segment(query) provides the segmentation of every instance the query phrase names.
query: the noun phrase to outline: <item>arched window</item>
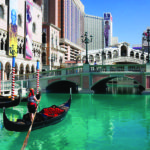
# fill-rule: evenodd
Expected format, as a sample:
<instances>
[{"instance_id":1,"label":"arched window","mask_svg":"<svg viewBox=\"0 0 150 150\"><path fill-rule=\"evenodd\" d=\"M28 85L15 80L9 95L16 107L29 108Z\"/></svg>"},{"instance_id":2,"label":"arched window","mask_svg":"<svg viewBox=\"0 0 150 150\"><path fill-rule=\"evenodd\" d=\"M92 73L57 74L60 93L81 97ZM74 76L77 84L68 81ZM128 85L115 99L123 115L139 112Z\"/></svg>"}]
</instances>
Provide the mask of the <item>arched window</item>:
<instances>
[{"instance_id":1,"label":"arched window","mask_svg":"<svg viewBox=\"0 0 150 150\"><path fill-rule=\"evenodd\" d=\"M18 26L22 27L20 26L22 26L22 22L21 15L18 15Z\"/></svg>"},{"instance_id":2,"label":"arched window","mask_svg":"<svg viewBox=\"0 0 150 150\"><path fill-rule=\"evenodd\" d=\"M42 34L42 43L45 44L46 42L46 33L44 31Z\"/></svg>"},{"instance_id":3,"label":"arched window","mask_svg":"<svg viewBox=\"0 0 150 150\"><path fill-rule=\"evenodd\" d=\"M131 58L132 57L134 57L134 52L132 50L130 53Z\"/></svg>"},{"instance_id":4,"label":"arched window","mask_svg":"<svg viewBox=\"0 0 150 150\"><path fill-rule=\"evenodd\" d=\"M108 55L108 59L109 59L113 58L111 56L111 52L109 51L107 55Z\"/></svg>"},{"instance_id":5,"label":"arched window","mask_svg":"<svg viewBox=\"0 0 150 150\"><path fill-rule=\"evenodd\" d=\"M32 65L31 69L31 73L34 73L34 66Z\"/></svg>"},{"instance_id":6,"label":"arched window","mask_svg":"<svg viewBox=\"0 0 150 150\"><path fill-rule=\"evenodd\" d=\"M36 31L36 27L35 23L33 23L32 28L33 33L37 32Z\"/></svg>"},{"instance_id":7,"label":"arched window","mask_svg":"<svg viewBox=\"0 0 150 150\"><path fill-rule=\"evenodd\" d=\"M52 47L54 44L53 38L54 39L52 34L51 41Z\"/></svg>"},{"instance_id":8,"label":"arched window","mask_svg":"<svg viewBox=\"0 0 150 150\"><path fill-rule=\"evenodd\" d=\"M43 52L42 55L42 64L45 65L46 65L46 53Z\"/></svg>"},{"instance_id":9,"label":"arched window","mask_svg":"<svg viewBox=\"0 0 150 150\"><path fill-rule=\"evenodd\" d=\"M94 62L94 58L93 55L90 55L89 58L89 62L93 63Z\"/></svg>"},{"instance_id":10,"label":"arched window","mask_svg":"<svg viewBox=\"0 0 150 150\"><path fill-rule=\"evenodd\" d=\"M100 57L99 54L96 54L95 59L96 62L99 62L100 61Z\"/></svg>"},{"instance_id":11,"label":"arched window","mask_svg":"<svg viewBox=\"0 0 150 150\"><path fill-rule=\"evenodd\" d=\"M118 53L117 50L114 50L113 53L113 58L117 58L118 57Z\"/></svg>"},{"instance_id":12,"label":"arched window","mask_svg":"<svg viewBox=\"0 0 150 150\"><path fill-rule=\"evenodd\" d=\"M4 10L2 6L0 4L0 18L4 19Z\"/></svg>"},{"instance_id":13,"label":"arched window","mask_svg":"<svg viewBox=\"0 0 150 150\"><path fill-rule=\"evenodd\" d=\"M86 60L86 56L85 55L82 59L82 60L84 64Z\"/></svg>"}]
</instances>

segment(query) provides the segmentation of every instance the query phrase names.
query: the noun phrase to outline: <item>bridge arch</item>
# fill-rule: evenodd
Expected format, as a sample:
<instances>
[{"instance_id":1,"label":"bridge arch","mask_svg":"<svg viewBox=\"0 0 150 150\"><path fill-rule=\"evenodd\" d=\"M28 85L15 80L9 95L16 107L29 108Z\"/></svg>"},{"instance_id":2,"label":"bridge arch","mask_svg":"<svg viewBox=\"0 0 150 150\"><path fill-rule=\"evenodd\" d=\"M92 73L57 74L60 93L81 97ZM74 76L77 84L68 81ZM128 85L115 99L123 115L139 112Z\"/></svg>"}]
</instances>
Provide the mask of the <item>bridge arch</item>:
<instances>
[{"instance_id":1,"label":"bridge arch","mask_svg":"<svg viewBox=\"0 0 150 150\"><path fill-rule=\"evenodd\" d=\"M127 56L127 50L126 46L123 45L121 48L121 56Z\"/></svg>"},{"instance_id":2,"label":"bridge arch","mask_svg":"<svg viewBox=\"0 0 150 150\"><path fill-rule=\"evenodd\" d=\"M72 93L78 93L78 85L74 82L66 80L58 80L60 81L55 81L50 83L46 88L46 91L49 93L70 93L70 88L72 88Z\"/></svg>"},{"instance_id":3,"label":"bridge arch","mask_svg":"<svg viewBox=\"0 0 150 150\"><path fill-rule=\"evenodd\" d=\"M113 79L118 78L127 78L133 81L133 87L135 88L136 87L138 89L139 93L143 91L144 89L145 91L145 86L144 88L142 84L141 86L141 83L135 79L131 78L127 76L123 76L119 77L117 76L113 76L115 77L106 77L100 80L93 84L93 86L91 88L92 92L93 90L95 94L103 94L108 93L108 88L107 83ZM111 83L116 84L117 84L117 81L114 81ZM129 86L130 88L130 85L126 85Z\"/></svg>"}]
</instances>

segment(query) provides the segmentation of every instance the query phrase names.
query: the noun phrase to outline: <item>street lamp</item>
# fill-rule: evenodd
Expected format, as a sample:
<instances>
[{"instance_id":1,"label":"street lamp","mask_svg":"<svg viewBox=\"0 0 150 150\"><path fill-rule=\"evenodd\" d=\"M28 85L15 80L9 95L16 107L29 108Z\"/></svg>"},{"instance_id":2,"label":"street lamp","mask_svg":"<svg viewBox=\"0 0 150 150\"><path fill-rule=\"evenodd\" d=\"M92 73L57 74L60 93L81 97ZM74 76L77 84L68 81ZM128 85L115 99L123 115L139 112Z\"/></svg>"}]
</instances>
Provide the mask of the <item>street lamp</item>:
<instances>
[{"instance_id":1,"label":"street lamp","mask_svg":"<svg viewBox=\"0 0 150 150\"><path fill-rule=\"evenodd\" d=\"M143 65L144 63L144 47L142 45L142 51L143 61Z\"/></svg>"},{"instance_id":2,"label":"street lamp","mask_svg":"<svg viewBox=\"0 0 150 150\"><path fill-rule=\"evenodd\" d=\"M86 60L85 64L89 64L88 61L88 53L87 55L88 51L88 45L91 41L92 43L92 37L94 36L90 35L90 37L91 39L88 38L88 33L86 31L85 33L82 37L81 35L82 40L83 41L81 42L86 44Z\"/></svg>"},{"instance_id":3,"label":"street lamp","mask_svg":"<svg viewBox=\"0 0 150 150\"><path fill-rule=\"evenodd\" d=\"M60 68L61 68L62 61L62 57L59 58Z\"/></svg>"},{"instance_id":4,"label":"street lamp","mask_svg":"<svg viewBox=\"0 0 150 150\"><path fill-rule=\"evenodd\" d=\"M103 67L104 57L104 48L102 51L102 65Z\"/></svg>"},{"instance_id":5,"label":"street lamp","mask_svg":"<svg viewBox=\"0 0 150 150\"><path fill-rule=\"evenodd\" d=\"M148 44L148 64L149 62L149 48L150 36L150 29L147 29L147 32L144 32L143 35L143 40L147 40Z\"/></svg>"}]
</instances>

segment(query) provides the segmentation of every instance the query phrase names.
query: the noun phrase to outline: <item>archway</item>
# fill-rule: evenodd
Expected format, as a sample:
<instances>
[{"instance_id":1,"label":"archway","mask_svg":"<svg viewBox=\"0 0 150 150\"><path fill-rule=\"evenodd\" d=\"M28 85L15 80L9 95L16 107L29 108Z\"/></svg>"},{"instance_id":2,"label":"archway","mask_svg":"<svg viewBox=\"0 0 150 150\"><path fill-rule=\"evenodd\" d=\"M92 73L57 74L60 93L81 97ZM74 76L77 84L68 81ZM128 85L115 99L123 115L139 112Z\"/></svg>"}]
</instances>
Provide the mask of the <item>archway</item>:
<instances>
[{"instance_id":1,"label":"archway","mask_svg":"<svg viewBox=\"0 0 150 150\"><path fill-rule=\"evenodd\" d=\"M117 58L118 56L118 52L119 51L115 50L113 52L113 58Z\"/></svg>"},{"instance_id":2,"label":"archway","mask_svg":"<svg viewBox=\"0 0 150 150\"><path fill-rule=\"evenodd\" d=\"M96 62L99 62L100 61L100 57L99 54L96 54L95 59Z\"/></svg>"},{"instance_id":3,"label":"archway","mask_svg":"<svg viewBox=\"0 0 150 150\"><path fill-rule=\"evenodd\" d=\"M45 65L46 65L46 53L44 51L42 54L42 64Z\"/></svg>"},{"instance_id":4,"label":"archway","mask_svg":"<svg viewBox=\"0 0 150 150\"><path fill-rule=\"evenodd\" d=\"M9 62L7 62L5 66L6 78L8 81L10 78L11 66Z\"/></svg>"},{"instance_id":5,"label":"archway","mask_svg":"<svg viewBox=\"0 0 150 150\"><path fill-rule=\"evenodd\" d=\"M121 48L121 56L127 56L127 50L126 46L123 45Z\"/></svg>"},{"instance_id":6,"label":"archway","mask_svg":"<svg viewBox=\"0 0 150 150\"><path fill-rule=\"evenodd\" d=\"M109 60L110 59L112 58L110 50L107 55Z\"/></svg>"},{"instance_id":7,"label":"archway","mask_svg":"<svg viewBox=\"0 0 150 150\"><path fill-rule=\"evenodd\" d=\"M27 64L26 67L26 74L30 73L29 66L29 64Z\"/></svg>"},{"instance_id":8,"label":"archway","mask_svg":"<svg viewBox=\"0 0 150 150\"><path fill-rule=\"evenodd\" d=\"M34 73L34 65L32 65L31 69L31 73Z\"/></svg>"},{"instance_id":9,"label":"archway","mask_svg":"<svg viewBox=\"0 0 150 150\"><path fill-rule=\"evenodd\" d=\"M16 62L15 64L15 74L17 74L18 70L18 66Z\"/></svg>"},{"instance_id":10,"label":"archway","mask_svg":"<svg viewBox=\"0 0 150 150\"><path fill-rule=\"evenodd\" d=\"M49 93L70 93L70 88L72 88L72 93L77 93L78 91L78 85L75 83L70 81L64 80L60 80L62 81L57 81L53 82L49 85L46 87L46 91Z\"/></svg>"},{"instance_id":11,"label":"archway","mask_svg":"<svg viewBox=\"0 0 150 150\"><path fill-rule=\"evenodd\" d=\"M130 53L130 57L134 57L134 52L132 50Z\"/></svg>"},{"instance_id":12,"label":"archway","mask_svg":"<svg viewBox=\"0 0 150 150\"><path fill-rule=\"evenodd\" d=\"M22 65L21 63L20 68L19 74L23 75L24 69L23 63Z\"/></svg>"},{"instance_id":13,"label":"archway","mask_svg":"<svg viewBox=\"0 0 150 150\"><path fill-rule=\"evenodd\" d=\"M84 64L86 60L86 56L85 55L82 59L82 61Z\"/></svg>"},{"instance_id":14,"label":"archway","mask_svg":"<svg viewBox=\"0 0 150 150\"><path fill-rule=\"evenodd\" d=\"M94 62L94 58L93 55L90 55L89 58L89 62L92 63Z\"/></svg>"},{"instance_id":15,"label":"archway","mask_svg":"<svg viewBox=\"0 0 150 150\"><path fill-rule=\"evenodd\" d=\"M138 81L126 76L119 77L115 76L117 77L107 77L103 79L100 80L91 87L91 90L93 90L95 94L141 94L142 91L146 89L138 82Z\"/></svg>"},{"instance_id":16,"label":"archway","mask_svg":"<svg viewBox=\"0 0 150 150\"><path fill-rule=\"evenodd\" d=\"M139 53L135 53L137 54L135 55L138 60L139 58Z\"/></svg>"}]
</instances>

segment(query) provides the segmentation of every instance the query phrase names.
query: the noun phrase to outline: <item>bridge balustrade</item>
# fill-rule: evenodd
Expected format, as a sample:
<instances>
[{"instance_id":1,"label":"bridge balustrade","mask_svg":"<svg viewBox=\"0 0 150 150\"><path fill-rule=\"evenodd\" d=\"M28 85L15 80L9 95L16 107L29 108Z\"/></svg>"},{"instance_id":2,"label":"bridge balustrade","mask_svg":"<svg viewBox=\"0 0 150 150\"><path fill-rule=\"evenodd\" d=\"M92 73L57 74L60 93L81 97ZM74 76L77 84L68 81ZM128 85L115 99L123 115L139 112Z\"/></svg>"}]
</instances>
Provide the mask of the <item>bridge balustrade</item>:
<instances>
[{"instance_id":1,"label":"bridge balustrade","mask_svg":"<svg viewBox=\"0 0 150 150\"><path fill-rule=\"evenodd\" d=\"M107 66L103 65L91 65L90 68L90 72L128 72L126 71L131 72L146 72L146 66L145 64L141 65L136 64L138 65L133 64L135 65L128 64L130 65L125 64L127 65L105 65Z\"/></svg>"},{"instance_id":2,"label":"bridge balustrade","mask_svg":"<svg viewBox=\"0 0 150 150\"><path fill-rule=\"evenodd\" d=\"M67 68L66 69L66 75L73 74L78 74L83 72L83 66L78 66L80 67Z\"/></svg>"}]
</instances>

